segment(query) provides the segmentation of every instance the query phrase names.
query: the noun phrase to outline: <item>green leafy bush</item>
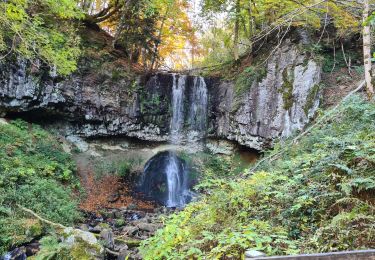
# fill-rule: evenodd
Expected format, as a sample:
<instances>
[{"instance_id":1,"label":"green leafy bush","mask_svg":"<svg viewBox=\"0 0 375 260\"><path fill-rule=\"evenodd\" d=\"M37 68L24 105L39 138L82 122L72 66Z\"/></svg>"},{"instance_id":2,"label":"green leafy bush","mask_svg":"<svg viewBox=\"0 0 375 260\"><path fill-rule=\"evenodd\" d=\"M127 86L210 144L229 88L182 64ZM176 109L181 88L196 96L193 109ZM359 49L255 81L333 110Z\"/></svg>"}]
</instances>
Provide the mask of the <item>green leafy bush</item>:
<instances>
[{"instance_id":1,"label":"green leafy bush","mask_svg":"<svg viewBox=\"0 0 375 260\"><path fill-rule=\"evenodd\" d=\"M242 159L239 154L235 154L230 156L226 156L214 155L210 153L206 152L200 152L192 154L183 152L179 152L179 157L186 161L190 168L190 179L197 183L194 187L194 189L202 193L209 192L210 189L220 186L224 181L224 183L228 180L232 179L242 173L248 164Z\"/></svg>"},{"instance_id":2,"label":"green leafy bush","mask_svg":"<svg viewBox=\"0 0 375 260\"><path fill-rule=\"evenodd\" d=\"M6 57L9 53L13 53L18 57L32 61L37 60L41 60L51 67L55 67L58 74L67 75L76 70L77 64L77 60L80 54L79 44L80 40L76 33L74 26L73 20L82 18L83 14L74 0L57 1L43 0L39 1L21 0L0 1L0 53Z\"/></svg>"},{"instance_id":3,"label":"green leafy bush","mask_svg":"<svg viewBox=\"0 0 375 260\"><path fill-rule=\"evenodd\" d=\"M78 187L78 183L74 175L75 165L70 156L63 151L60 145L54 137L36 125L32 125L20 120L16 120L9 124L0 124L0 255L10 247L30 241L33 237L42 234L42 229L38 232L31 232L35 225L34 220L27 217L16 205L21 205L34 211L49 220L64 224L71 224L80 217L77 208L77 199L72 197L72 189Z\"/></svg>"},{"instance_id":4,"label":"green leafy bush","mask_svg":"<svg viewBox=\"0 0 375 260\"><path fill-rule=\"evenodd\" d=\"M190 204L182 211L170 217L166 222L165 228L157 232L156 236L145 241L140 249L144 259L212 259L223 258L240 259L246 249L255 249L263 251L269 255L331 251L370 248L375 247L375 208L373 203L375 187L375 104L366 102L359 97L353 97L339 108L335 113L336 117L328 123L315 128L308 135L279 155L277 160L264 162L256 172L246 179L223 181L207 195L198 202ZM281 141L270 154L276 153L285 145L285 141Z\"/></svg>"}]
</instances>

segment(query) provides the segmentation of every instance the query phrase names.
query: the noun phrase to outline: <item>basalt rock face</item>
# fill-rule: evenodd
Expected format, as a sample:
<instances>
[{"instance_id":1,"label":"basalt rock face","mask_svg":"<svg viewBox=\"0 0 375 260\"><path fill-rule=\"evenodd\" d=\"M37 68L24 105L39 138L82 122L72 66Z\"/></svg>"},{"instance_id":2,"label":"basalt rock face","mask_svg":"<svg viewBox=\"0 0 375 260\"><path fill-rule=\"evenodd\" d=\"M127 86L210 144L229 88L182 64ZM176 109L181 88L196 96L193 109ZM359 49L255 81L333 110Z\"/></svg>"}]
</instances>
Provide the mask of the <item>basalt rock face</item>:
<instances>
[{"instance_id":1,"label":"basalt rock face","mask_svg":"<svg viewBox=\"0 0 375 260\"><path fill-rule=\"evenodd\" d=\"M16 117L21 116L32 120L40 118L65 122L67 133L86 137L113 136L120 135L151 141L169 141L173 140L188 141L191 136L200 139L205 137L235 141L242 145L261 150L270 145L275 138L282 136L289 136L292 132L305 126L316 111L319 105L321 66L310 58L294 44L287 41L271 55L266 64L266 73L259 79L253 81L240 95L234 82L173 74L159 74L148 76L138 76L118 75L108 70L98 74L90 68L90 61L80 65L78 72L65 79L55 77L49 70L20 60L0 61L0 116Z\"/></svg>"},{"instance_id":2,"label":"basalt rock face","mask_svg":"<svg viewBox=\"0 0 375 260\"><path fill-rule=\"evenodd\" d=\"M72 134L89 137L124 135L152 141L166 141L170 125L164 119L169 116L170 91L168 81L162 74L157 77L158 84L154 84L152 79L140 88L140 77L123 77L115 78L111 75L90 75L90 73L77 73L66 79L55 78L49 71L42 68L30 69L31 65L23 61L18 60L11 63L0 63L0 115L14 117L20 116L32 120L49 120L66 122L68 134ZM159 99L155 100L156 94Z\"/></svg>"},{"instance_id":3,"label":"basalt rock face","mask_svg":"<svg viewBox=\"0 0 375 260\"><path fill-rule=\"evenodd\" d=\"M236 87L233 82L223 81L218 83L211 91L211 101L210 136L233 140L243 145L260 150L270 145L275 138L290 136L294 131L302 129L314 115L319 106L320 100L320 93L319 86L321 78L321 67L317 62L311 59L295 45L288 41L271 55L266 66L266 73L262 79L253 81L247 90L241 94L236 94Z\"/></svg>"}]
</instances>

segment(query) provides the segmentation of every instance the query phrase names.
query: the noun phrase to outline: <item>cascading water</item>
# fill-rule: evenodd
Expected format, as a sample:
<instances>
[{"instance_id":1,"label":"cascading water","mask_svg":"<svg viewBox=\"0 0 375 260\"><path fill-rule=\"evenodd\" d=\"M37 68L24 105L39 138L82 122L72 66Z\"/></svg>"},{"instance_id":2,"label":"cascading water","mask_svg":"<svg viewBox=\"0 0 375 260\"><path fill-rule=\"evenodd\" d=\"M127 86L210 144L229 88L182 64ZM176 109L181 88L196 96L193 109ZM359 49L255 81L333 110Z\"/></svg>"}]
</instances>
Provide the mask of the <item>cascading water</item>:
<instances>
[{"instance_id":1,"label":"cascading water","mask_svg":"<svg viewBox=\"0 0 375 260\"><path fill-rule=\"evenodd\" d=\"M168 197L166 205L169 207L173 207L182 206L185 204L184 196L180 196L185 193L186 188L183 182L180 177L179 171L179 167L177 157L175 153L171 153L169 159L169 161L165 169L166 173L167 180L168 186L167 191L168 189ZM184 167L182 164L182 170L184 173ZM183 178L186 176L182 176Z\"/></svg>"},{"instance_id":2,"label":"cascading water","mask_svg":"<svg viewBox=\"0 0 375 260\"><path fill-rule=\"evenodd\" d=\"M171 99L172 115L170 123L170 142L174 144L179 144L185 141L189 141L189 144L194 143L204 138L206 132L207 122L207 107L208 103L207 88L205 81L203 77L189 77L185 75L179 75L173 74L172 94ZM170 151L166 151L157 154L149 160L145 166L141 182L141 191L147 196L163 204L168 207L182 207L192 199L193 194L189 189L189 173L188 168L185 162L177 156L175 152Z\"/></svg>"},{"instance_id":3,"label":"cascading water","mask_svg":"<svg viewBox=\"0 0 375 260\"><path fill-rule=\"evenodd\" d=\"M142 177L141 190L146 196L159 202L168 207L182 207L192 199L192 195L188 188L189 176L189 172L186 163L181 159L172 151L165 151L159 153L150 159L145 166L143 175Z\"/></svg>"},{"instance_id":4,"label":"cascading water","mask_svg":"<svg viewBox=\"0 0 375 260\"><path fill-rule=\"evenodd\" d=\"M192 96L191 101L188 121L189 127L189 132L188 137L189 141L195 141L199 140L203 138L205 134L207 122L207 108L208 102L207 91L207 87L205 81L203 77L195 77L192 92Z\"/></svg>"},{"instance_id":5,"label":"cascading water","mask_svg":"<svg viewBox=\"0 0 375 260\"><path fill-rule=\"evenodd\" d=\"M184 96L186 80L186 76L184 75L180 75L176 81L176 76L177 75L173 74L172 100L172 112L171 127L170 125L171 131L171 142L174 144L178 144L181 140L181 132L183 128L184 122Z\"/></svg>"},{"instance_id":6,"label":"cascading water","mask_svg":"<svg viewBox=\"0 0 375 260\"><path fill-rule=\"evenodd\" d=\"M172 99L172 115L170 129L170 139L173 144L178 144L182 142L182 140L186 139L190 142L195 142L201 140L205 134L207 122L207 108L208 102L207 87L203 77L193 77L193 85L186 86L188 82L186 75L179 75L177 79L174 73L173 76ZM185 120L188 127L184 134L184 126ZM188 100L187 104L185 107L185 100ZM189 92L186 95L185 92ZM188 87L192 89L187 89Z\"/></svg>"}]
</instances>

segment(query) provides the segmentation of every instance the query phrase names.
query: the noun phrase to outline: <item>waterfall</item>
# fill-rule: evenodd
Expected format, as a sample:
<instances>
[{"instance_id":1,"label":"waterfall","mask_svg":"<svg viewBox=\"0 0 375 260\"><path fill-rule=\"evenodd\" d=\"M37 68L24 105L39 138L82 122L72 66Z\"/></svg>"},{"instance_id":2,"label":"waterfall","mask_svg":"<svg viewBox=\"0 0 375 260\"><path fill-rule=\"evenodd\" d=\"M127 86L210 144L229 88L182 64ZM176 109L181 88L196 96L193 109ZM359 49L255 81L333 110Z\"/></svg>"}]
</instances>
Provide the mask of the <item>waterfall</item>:
<instances>
[{"instance_id":1,"label":"waterfall","mask_svg":"<svg viewBox=\"0 0 375 260\"><path fill-rule=\"evenodd\" d=\"M184 122L184 96L186 80L186 76L184 75L180 75L176 82L176 76L177 75L173 74L172 100L172 116L170 130L171 128L171 142L174 144L178 144L181 140L181 132L183 128Z\"/></svg>"},{"instance_id":2,"label":"waterfall","mask_svg":"<svg viewBox=\"0 0 375 260\"><path fill-rule=\"evenodd\" d=\"M185 184L183 180L181 180L179 170L179 166L177 157L175 153L170 153L169 160L165 170L166 172L168 187L168 196L166 206L169 207L174 207L183 206L186 204L184 196L183 196L186 190ZM186 179L184 166L182 164L182 170L183 176L182 174L183 179Z\"/></svg>"},{"instance_id":3,"label":"waterfall","mask_svg":"<svg viewBox=\"0 0 375 260\"><path fill-rule=\"evenodd\" d=\"M187 145L200 146L200 142L206 134L207 122L208 93L206 84L203 77L193 77L182 75L172 74L172 84L171 103L172 113L170 123L170 142L173 144L179 144L187 142ZM144 169L141 181L141 191L147 196L159 202L168 207L182 207L191 200L194 195L189 189L189 169L184 160L178 157L174 151L164 151L156 155L147 162Z\"/></svg>"},{"instance_id":4,"label":"waterfall","mask_svg":"<svg viewBox=\"0 0 375 260\"><path fill-rule=\"evenodd\" d=\"M141 191L150 198L159 202L168 207L182 207L191 200L193 194L189 191L188 186L189 172L185 162L177 156L175 152L171 151L165 151L159 153L153 157L146 163L141 181Z\"/></svg>"},{"instance_id":5,"label":"waterfall","mask_svg":"<svg viewBox=\"0 0 375 260\"><path fill-rule=\"evenodd\" d=\"M186 86L188 81L186 75L179 75L176 80L176 74L173 74L172 99L172 115L170 127L170 141L174 144L181 143L185 138L190 142L195 142L202 139L205 135L207 123L207 107L208 103L207 88L205 81L203 77L193 77L193 84L190 86ZM185 108L185 97L188 96L189 103ZM184 124L186 120L188 126L184 134ZM189 95L184 95L187 91ZM186 108L187 113L184 112ZM185 113L187 118L185 119ZM186 88L190 87L190 89Z\"/></svg>"},{"instance_id":6,"label":"waterfall","mask_svg":"<svg viewBox=\"0 0 375 260\"><path fill-rule=\"evenodd\" d=\"M188 121L189 127L189 132L188 139L191 141L195 141L199 140L203 138L205 134L207 125L207 108L208 102L207 91L207 87L205 81L203 77L195 77L192 92L192 96L191 101Z\"/></svg>"}]
</instances>

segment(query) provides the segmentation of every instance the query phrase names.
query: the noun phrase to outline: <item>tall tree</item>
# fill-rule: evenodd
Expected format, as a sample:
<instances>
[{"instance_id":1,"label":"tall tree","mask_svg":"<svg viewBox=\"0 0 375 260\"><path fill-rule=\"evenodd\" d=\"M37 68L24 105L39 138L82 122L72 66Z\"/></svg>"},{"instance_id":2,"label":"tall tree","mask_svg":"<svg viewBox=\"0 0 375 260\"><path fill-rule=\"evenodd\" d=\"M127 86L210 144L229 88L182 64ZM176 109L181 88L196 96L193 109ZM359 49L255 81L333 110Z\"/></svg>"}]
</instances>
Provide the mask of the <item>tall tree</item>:
<instances>
[{"instance_id":1,"label":"tall tree","mask_svg":"<svg viewBox=\"0 0 375 260\"><path fill-rule=\"evenodd\" d=\"M371 61L371 34L370 23L368 22L369 14L369 0L364 0L363 3L363 25L364 23L363 30L363 45L364 65L365 77L367 92L370 99L374 96L374 90L372 82L372 77L371 72L372 74Z\"/></svg>"},{"instance_id":2,"label":"tall tree","mask_svg":"<svg viewBox=\"0 0 375 260\"><path fill-rule=\"evenodd\" d=\"M12 54L15 54L36 64L37 59L56 69L59 74L65 75L70 73L76 69L76 61L80 53L79 47L79 38L76 33L74 25L74 19L80 19L82 14L75 0L54 1L46 0L32 1L34 0L9 0L0 2L0 60Z\"/></svg>"},{"instance_id":3,"label":"tall tree","mask_svg":"<svg viewBox=\"0 0 375 260\"><path fill-rule=\"evenodd\" d=\"M241 9L240 4L240 0L236 0L235 5L235 17L234 36L234 59L237 60L239 59L239 38L240 20L240 13Z\"/></svg>"}]
</instances>

